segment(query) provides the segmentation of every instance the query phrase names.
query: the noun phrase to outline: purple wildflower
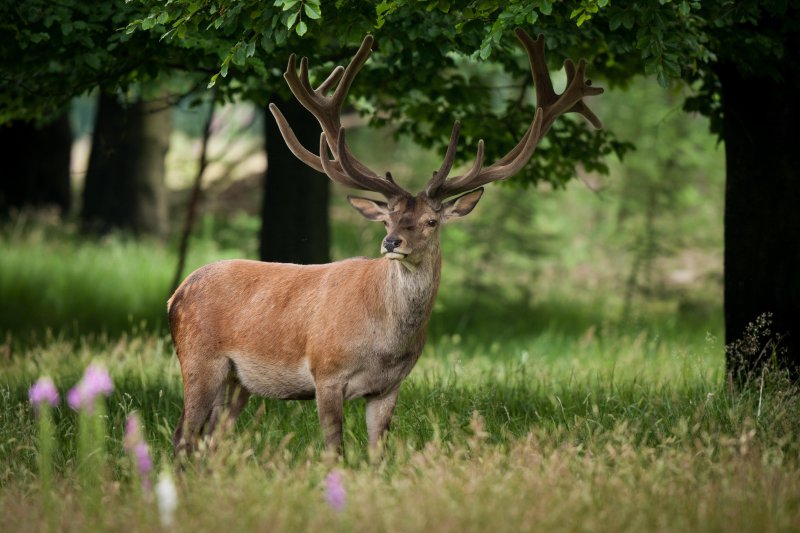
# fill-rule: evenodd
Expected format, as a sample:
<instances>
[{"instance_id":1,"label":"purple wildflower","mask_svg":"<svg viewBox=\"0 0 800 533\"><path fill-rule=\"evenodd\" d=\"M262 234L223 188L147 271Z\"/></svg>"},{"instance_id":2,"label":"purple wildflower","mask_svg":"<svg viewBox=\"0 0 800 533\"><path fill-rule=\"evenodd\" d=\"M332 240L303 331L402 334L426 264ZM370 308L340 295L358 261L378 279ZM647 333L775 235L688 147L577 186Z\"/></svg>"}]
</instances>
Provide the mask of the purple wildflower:
<instances>
[{"instance_id":1,"label":"purple wildflower","mask_svg":"<svg viewBox=\"0 0 800 533\"><path fill-rule=\"evenodd\" d=\"M139 416L135 411L127 417L125 428L124 443L124 447L126 451L131 452L137 443L142 440L141 427Z\"/></svg>"},{"instance_id":2,"label":"purple wildflower","mask_svg":"<svg viewBox=\"0 0 800 533\"><path fill-rule=\"evenodd\" d=\"M42 404L46 402L52 407L56 407L60 400L59 394L52 379L48 377L42 377L29 389L29 399L32 405L37 408Z\"/></svg>"},{"instance_id":3,"label":"purple wildflower","mask_svg":"<svg viewBox=\"0 0 800 533\"><path fill-rule=\"evenodd\" d=\"M123 442L124 448L133 458L137 469L142 479L142 484L146 492L151 489L149 475L153 467L153 463L148 446L142 435L140 419L136 413L131 413L127 419L124 440Z\"/></svg>"},{"instance_id":4,"label":"purple wildflower","mask_svg":"<svg viewBox=\"0 0 800 533\"><path fill-rule=\"evenodd\" d=\"M92 410L94 406L95 400L99 395L109 396L113 390L113 384L107 370L103 366L93 363L87 367L81 380L75 387L68 392L67 399L69 405L73 410L84 409L88 411Z\"/></svg>"},{"instance_id":5,"label":"purple wildflower","mask_svg":"<svg viewBox=\"0 0 800 533\"><path fill-rule=\"evenodd\" d=\"M325 498L327 503L336 511L342 511L346 504L346 491L342 481L342 476L341 472L337 470L332 470L325 479Z\"/></svg>"},{"instance_id":6,"label":"purple wildflower","mask_svg":"<svg viewBox=\"0 0 800 533\"><path fill-rule=\"evenodd\" d=\"M140 441L133 449L133 454L136 459L137 468L142 475L148 474L152 469L153 465L148 446L144 441Z\"/></svg>"},{"instance_id":7,"label":"purple wildflower","mask_svg":"<svg viewBox=\"0 0 800 533\"><path fill-rule=\"evenodd\" d=\"M136 413L132 413L128 418L126 422L126 429L124 439L124 447L126 451L132 455L136 462L137 468L140 474L144 475L150 473L153 465L148 446L143 437L139 418Z\"/></svg>"}]
</instances>

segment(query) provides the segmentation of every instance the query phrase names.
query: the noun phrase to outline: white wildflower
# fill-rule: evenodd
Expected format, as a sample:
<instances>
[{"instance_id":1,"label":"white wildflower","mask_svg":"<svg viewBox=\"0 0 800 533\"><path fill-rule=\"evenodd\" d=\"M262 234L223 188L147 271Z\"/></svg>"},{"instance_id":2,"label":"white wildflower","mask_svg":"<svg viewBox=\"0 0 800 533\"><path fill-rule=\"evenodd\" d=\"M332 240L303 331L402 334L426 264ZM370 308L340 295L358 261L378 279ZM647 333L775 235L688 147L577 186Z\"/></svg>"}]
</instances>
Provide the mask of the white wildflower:
<instances>
[{"instance_id":1,"label":"white wildflower","mask_svg":"<svg viewBox=\"0 0 800 533\"><path fill-rule=\"evenodd\" d=\"M161 524L165 527L169 527L173 524L175 511L177 507L178 501L177 490L171 475L165 471L160 474L158 482L155 487L155 492L160 515Z\"/></svg>"}]
</instances>

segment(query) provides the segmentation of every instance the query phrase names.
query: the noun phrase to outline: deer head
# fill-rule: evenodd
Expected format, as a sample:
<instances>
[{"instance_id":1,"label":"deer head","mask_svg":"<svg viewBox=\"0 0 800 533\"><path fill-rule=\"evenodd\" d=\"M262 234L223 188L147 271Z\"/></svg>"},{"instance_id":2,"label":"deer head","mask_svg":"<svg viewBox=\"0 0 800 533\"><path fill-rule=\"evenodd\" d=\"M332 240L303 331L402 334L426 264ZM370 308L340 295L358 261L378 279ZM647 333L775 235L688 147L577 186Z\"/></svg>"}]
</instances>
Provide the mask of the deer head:
<instances>
[{"instance_id":1,"label":"deer head","mask_svg":"<svg viewBox=\"0 0 800 533\"><path fill-rule=\"evenodd\" d=\"M385 223L387 234L382 243L381 252L386 258L399 260L408 265L417 265L430 250L438 247L439 227L450 219L467 215L475 207L483 192L483 185L511 177L529 161L541 139L559 115L571 112L582 114L594 127L601 128L601 122L582 100L585 96L602 94L603 89L591 86L591 82L585 79L585 63L582 59L576 67L570 59L564 62L567 78L567 87L560 96L554 92L544 56L544 39L541 35L535 40L519 27L514 32L527 51L537 97L537 111L526 133L513 149L489 167L483 167L484 142L480 139L473 166L462 176L448 177L454 161L461 125L455 121L443 163L430 179L424 190L414 195L397 184L390 173L380 176L354 157L346 143L345 132L340 123L341 107L357 73L363 66L372 50L373 38L368 35L347 67L337 66L315 90L308 80L308 58L301 59L298 76L295 54L291 54L284 77L297 100L316 117L322 129L318 156L301 145L284 117L274 104L270 104L270 109L289 148L300 160L318 171L323 172L333 181L350 188L370 191L383 195L386 201L350 196L348 201L367 219ZM338 82L331 95L328 91Z\"/></svg>"}]
</instances>

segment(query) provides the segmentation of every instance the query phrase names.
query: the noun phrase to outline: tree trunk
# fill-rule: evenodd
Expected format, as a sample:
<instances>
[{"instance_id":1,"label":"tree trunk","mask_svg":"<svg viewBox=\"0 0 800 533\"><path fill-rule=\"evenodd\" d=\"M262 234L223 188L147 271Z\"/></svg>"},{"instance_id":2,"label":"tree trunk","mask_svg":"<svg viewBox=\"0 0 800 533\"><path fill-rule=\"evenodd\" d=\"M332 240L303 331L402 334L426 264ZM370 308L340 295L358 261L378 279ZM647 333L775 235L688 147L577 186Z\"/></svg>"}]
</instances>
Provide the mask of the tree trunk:
<instances>
[{"instance_id":1,"label":"tree trunk","mask_svg":"<svg viewBox=\"0 0 800 533\"><path fill-rule=\"evenodd\" d=\"M774 352L779 367L790 370L796 378L800 356L800 147L796 130L800 121L800 105L793 85L766 77L743 77L732 64L718 70L722 86L727 177L725 207L725 296L726 343L730 346L734 341L744 338L748 324L764 313L772 313L771 335L763 336L760 350L728 350L726 363L729 373L740 381L772 360ZM763 351L763 338L778 340L776 351L770 345ZM756 96L766 96L767 103L760 103Z\"/></svg>"},{"instance_id":2,"label":"tree trunk","mask_svg":"<svg viewBox=\"0 0 800 533\"><path fill-rule=\"evenodd\" d=\"M329 230L328 217L329 179L324 175L310 168L296 158L288 149L271 114L267 111L265 119L265 133L268 157L268 166L265 178L260 249L261 259L267 261L313 264L329 262ZM300 142L307 147L318 147L320 128L312 115L294 100L285 101L273 96L272 101L277 103L294 130Z\"/></svg>"},{"instance_id":3,"label":"tree trunk","mask_svg":"<svg viewBox=\"0 0 800 533\"><path fill-rule=\"evenodd\" d=\"M49 123L41 126L31 122L19 121L0 126L0 156L4 170L0 174L0 214L6 214L13 208L32 206L54 205L58 207L62 214L66 214L71 207L70 160L72 137L68 116L65 114Z\"/></svg>"},{"instance_id":4,"label":"tree trunk","mask_svg":"<svg viewBox=\"0 0 800 533\"><path fill-rule=\"evenodd\" d=\"M171 109L164 109L163 104L152 102L137 102L122 106L115 95L101 94L99 101L92 146L83 196L82 224L85 231L104 233L112 229L128 230L138 234L150 234L165 236L167 229L167 206L165 182L165 157L168 149L171 129Z\"/></svg>"}]
</instances>

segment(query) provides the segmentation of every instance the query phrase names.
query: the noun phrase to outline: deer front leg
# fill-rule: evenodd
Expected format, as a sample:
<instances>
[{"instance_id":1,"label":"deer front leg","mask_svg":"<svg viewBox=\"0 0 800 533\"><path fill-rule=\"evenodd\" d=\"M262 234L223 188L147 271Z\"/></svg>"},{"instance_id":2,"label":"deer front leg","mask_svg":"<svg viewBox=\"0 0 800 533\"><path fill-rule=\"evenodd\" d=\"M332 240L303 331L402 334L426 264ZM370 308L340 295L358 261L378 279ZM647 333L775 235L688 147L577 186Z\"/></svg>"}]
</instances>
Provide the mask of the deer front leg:
<instances>
[{"instance_id":1,"label":"deer front leg","mask_svg":"<svg viewBox=\"0 0 800 533\"><path fill-rule=\"evenodd\" d=\"M370 450L375 450L389 429L391 420L398 396L399 392L399 385L392 390L379 396L368 397L366 400L366 420Z\"/></svg>"},{"instance_id":2,"label":"deer front leg","mask_svg":"<svg viewBox=\"0 0 800 533\"><path fill-rule=\"evenodd\" d=\"M316 399L319 418L324 437L325 450L343 455L343 389L339 384L323 385L318 384L316 391Z\"/></svg>"}]
</instances>

